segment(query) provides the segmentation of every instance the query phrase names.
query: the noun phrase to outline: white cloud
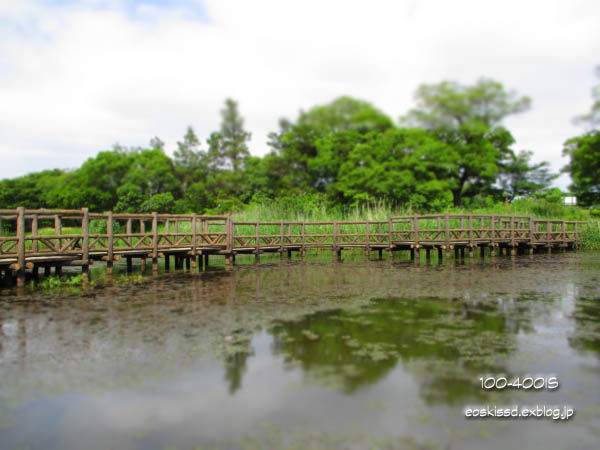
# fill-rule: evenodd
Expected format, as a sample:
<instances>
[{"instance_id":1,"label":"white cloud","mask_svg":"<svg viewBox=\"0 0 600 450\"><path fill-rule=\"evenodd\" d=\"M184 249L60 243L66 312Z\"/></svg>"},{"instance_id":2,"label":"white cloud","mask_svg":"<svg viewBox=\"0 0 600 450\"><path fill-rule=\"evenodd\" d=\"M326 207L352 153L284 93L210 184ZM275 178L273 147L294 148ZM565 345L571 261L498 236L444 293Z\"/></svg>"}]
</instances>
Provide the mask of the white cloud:
<instances>
[{"instance_id":1,"label":"white cloud","mask_svg":"<svg viewBox=\"0 0 600 450\"><path fill-rule=\"evenodd\" d=\"M157 134L172 148L190 123L203 139L219 126L219 111L226 96L237 99L253 138L250 149L257 155L267 152L266 133L276 129L279 116L295 117L297 111L345 94L370 100L395 119L412 107L412 94L419 83L453 79L468 83L485 74L533 98L533 110L506 121L517 140L517 148L533 149L538 160L549 159L557 170L562 165L561 152L563 140L581 131L570 123L573 116L589 109L594 66L598 64L600 4L593 0L554 2L407 1L403 2L307 1L302 2L207 0L200 5L208 20L181 6L175 9L138 2L134 15L118 2L88 2L58 6L31 0L0 6L0 132L1 178L47 168L77 166L86 158L118 141L126 145L142 145Z\"/></svg>"}]
</instances>

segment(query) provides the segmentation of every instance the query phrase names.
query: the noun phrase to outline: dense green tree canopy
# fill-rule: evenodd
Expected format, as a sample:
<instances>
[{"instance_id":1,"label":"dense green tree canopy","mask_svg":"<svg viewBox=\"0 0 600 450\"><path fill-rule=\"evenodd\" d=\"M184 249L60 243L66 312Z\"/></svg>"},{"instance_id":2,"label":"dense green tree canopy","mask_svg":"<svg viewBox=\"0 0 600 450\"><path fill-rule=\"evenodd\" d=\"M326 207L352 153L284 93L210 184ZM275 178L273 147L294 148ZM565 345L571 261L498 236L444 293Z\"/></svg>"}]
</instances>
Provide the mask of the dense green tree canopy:
<instances>
[{"instance_id":1,"label":"dense green tree canopy","mask_svg":"<svg viewBox=\"0 0 600 450\"><path fill-rule=\"evenodd\" d=\"M401 118L402 122L427 129L450 146L456 163L455 170L450 175L454 181L452 192L455 205L461 205L464 196L472 195L481 191L490 191L495 180L500 171L502 160L509 157L514 140L510 132L500 125L506 116L526 110L530 104L529 97L520 97L514 92L505 90L501 83L489 79L482 78L476 84L469 86L446 80L437 84L423 84L417 90L415 96L417 107Z\"/></svg>"},{"instance_id":2,"label":"dense green tree canopy","mask_svg":"<svg viewBox=\"0 0 600 450\"><path fill-rule=\"evenodd\" d=\"M588 133L571 139L566 142L564 153L570 157L570 162L565 168L570 174L573 182L570 187L572 191L578 195L580 203L584 205L592 205L600 203L600 131L592 131Z\"/></svg>"},{"instance_id":3,"label":"dense green tree canopy","mask_svg":"<svg viewBox=\"0 0 600 450\"><path fill-rule=\"evenodd\" d=\"M419 210L438 210L478 198L504 199L503 190L509 199L538 192L546 188L552 179L546 163L532 164L528 152L513 153L513 136L501 124L503 118L526 109L530 100L508 91L498 82L482 78L472 86L449 81L421 86L416 93L417 107L404 116L403 127L395 126L390 117L368 102L345 96L300 112L295 120L280 119L278 131L269 134L270 152L262 157L250 156L247 145L250 138L236 102L228 98L221 112L221 123L218 130L210 134L205 149L193 128L189 125L170 158L160 137L153 137L147 147L126 148L116 144L111 151L102 151L73 171L52 170L0 182L0 207L11 208L21 205L28 207L73 208L89 207L92 211L138 212L142 211L211 213L234 211L251 202L266 202L277 199L295 210L304 208L304 201L317 205L361 205L382 200L398 206L409 205ZM569 143L569 154L589 153L594 146L594 134ZM572 163L573 173L582 173L577 182L581 189L596 190L581 171L593 167L593 162L580 167L579 163Z\"/></svg>"},{"instance_id":4,"label":"dense green tree canopy","mask_svg":"<svg viewBox=\"0 0 600 450\"><path fill-rule=\"evenodd\" d=\"M579 197L579 203L583 205L600 205L600 85L596 85L592 91L593 103L590 111L583 115L576 117L576 122L581 123L588 130L585 134L568 139L564 146L563 154L569 157L570 161L563 170L571 175L572 183L569 189ZM596 70L600 78L600 65Z\"/></svg>"},{"instance_id":5,"label":"dense green tree canopy","mask_svg":"<svg viewBox=\"0 0 600 450\"><path fill-rule=\"evenodd\" d=\"M427 205L433 208L440 208L448 205L452 198L450 192L453 181L447 176L454 168L451 152L447 145L421 129L391 129L369 141L354 147L341 167L338 180L333 186L340 199L355 203L383 198L399 204L409 203L419 209Z\"/></svg>"}]
</instances>

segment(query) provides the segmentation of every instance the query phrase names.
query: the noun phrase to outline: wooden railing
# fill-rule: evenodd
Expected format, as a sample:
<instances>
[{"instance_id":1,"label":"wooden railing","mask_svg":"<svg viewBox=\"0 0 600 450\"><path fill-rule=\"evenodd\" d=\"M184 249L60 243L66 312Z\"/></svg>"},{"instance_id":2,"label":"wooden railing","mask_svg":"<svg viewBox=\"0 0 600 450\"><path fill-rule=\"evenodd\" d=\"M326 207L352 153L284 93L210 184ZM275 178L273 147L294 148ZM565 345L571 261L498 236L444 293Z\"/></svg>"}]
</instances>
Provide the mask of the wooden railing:
<instances>
[{"instance_id":1,"label":"wooden railing","mask_svg":"<svg viewBox=\"0 0 600 450\"><path fill-rule=\"evenodd\" d=\"M382 248L402 245L427 246L503 244L514 246L522 244L536 245L577 242L579 221L535 220L528 216L517 216L446 214L392 217L383 221L273 222L233 222L230 216L211 216L191 214L139 214L91 213L85 208L78 210L30 210L20 207L15 210L0 210L0 261L14 262L22 266L27 259L51 256L79 257L83 262L98 256L110 262L116 254L145 254L156 259L161 251L186 248L192 256L201 251L218 250L222 253L258 251L268 249L282 251L287 248L334 248L351 247Z\"/></svg>"}]
</instances>

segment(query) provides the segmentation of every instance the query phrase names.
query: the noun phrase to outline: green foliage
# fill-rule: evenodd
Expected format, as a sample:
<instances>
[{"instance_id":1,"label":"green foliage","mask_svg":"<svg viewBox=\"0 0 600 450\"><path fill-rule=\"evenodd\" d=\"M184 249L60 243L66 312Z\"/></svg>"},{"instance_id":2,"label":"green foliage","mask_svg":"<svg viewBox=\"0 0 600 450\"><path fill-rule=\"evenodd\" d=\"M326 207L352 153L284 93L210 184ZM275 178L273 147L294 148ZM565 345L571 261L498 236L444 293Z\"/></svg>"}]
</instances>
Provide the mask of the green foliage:
<instances>
[{"instance_id":1,"label":"green foliage","mask_svg":"<svg viewBox=\"0 0 600 450\"><path fill-rule=\"evenodd\" d=\"M150 213L150 212L167 213L174 213L176 208L175 200L173 196L169 191L165 193L159 193L154 195L150 198L146 200L141 204L140 209L141 212Z\"/></svg>"},{"instance_id":2,"label":"green foliage","mask_svg":"<svg viewBox=\"0 0 600 450\"><path fill-rule=\"evenodd\" d=\"M368 102L345 96L300 112L294 121L280 119L278 132L269 134L271 152L262 157L250 156L246 145L250 138L235 101L227 99L222 110L220 128L210 135L206 151L190 125L171 157L165 151L165 144L157 137L152 138L148 148L125 148L117 144L109 151L102 151L73 171L51 170L0 182L0 208L80 208L87 205L92 211L185 213L190 212L213 214L229 213L266 220L308 220L376 217L383 218L404 212L451 211L509 212L519 210L542 217L561 217L567 214L561 205L563 193L548 187L556 176L550 173L546 162L531 163L531 152L514 153L512 134L500 124L505 117L528 109L530 100L506 89L495 80L481 79L471 86L449 81L419 87L416 94L416 107L403 119L417 128L397 128L388 116ZM568 168L574 180L573 189L585 206L597 203L600 190L598 179L600 155L598 131L567 141L565 153L572 157ZM513 201L508 207L502 201Z\"/></svg>"},{"instance_id":3,"label":"green foliage","mask_svg":"<svg viewBox=\"0 0 600 450\"><path fill-rule=\"evenodd\" d=\"M594 220L587 223L581 228L580 235L580 241L583 247L590 250L600 250L600 220Z\"/></svg>"},{"instance_id":4,"label":"green foliage","mask_svg":"<svg viewBox=\"0 0 600 450\"><path fill-rule=\"evenodd\" d=\"M568 140L565 144L564 154L570 157L570 161L564 170L570 173L573 182L570 188L578 197L580 205L592 205L600 203L600 131L592 131L588 133Z\"/></svg>"},{"instance_id":5,"label":"green foliage","mask_svg":"<svg viewBox=\"0 0 600 450\"><path fill-rule=\"evenodd\" d=\"M552 181L558 177L558 174L551 174L549 170L549 163L545 161L537 164L532 164L530 161L533 153L529 151L521 151L517 155L511 154L508 161L504 163L502 172L499 177L499 183L507 199L511 201L517 196L529 196L543 191L548 188Z\"/></svg>"},{"instance_id":6,"label":"green foliage","mask_svg":"<svg viewBox=\"0 0 600 450\"><path fill-rule=\"evenodd\" d=\"M417 108L412 110L402 119L414 125L420 125L428 129L458 129L469 123L482 123L489 129L499 125L506 116L527 110L530 106L531 100L527 97L519 97L514 91L506 91L502 84L491 79L481 78L472 86L465 85L452 81L445 81L435 84L422 84L415 93Z\"/></svg>"},{"instance_id":7,"label":"green foliage","mask_svg":"<svg viewBox=\"0 0 600 450\"><path fill-rule=\"evenodd\" d=\"M209 150L208 154L212 166L217 169L230 169L236 171L242 168L245 160L249 155L249 151L247 145L247 141L251 139L251 134L244 130L243 123L244 122L238 111L238 105L233 99L226 99L224 108L221 112L222 121L220 130L211 134L208 140Z\"/></svg>"},{"instance_id":8,"label":"green foliage","mask_svg":"<svg viewBox=\"0 0 600 450\"><path fill-rule=\"evenodd\" d=\"M83 279L81 274L65 274L59 277L55 276L47 277L38 283L37 287L44 289L54 289L68 287L78 287L82 285Z\"/></svg>"},{"instance_id":9,"label":"green foliage","mask_svg":"<svg viewBox=\"0 0 600 450\"><path fill-rule=\"evenodd\" d=\"M467 86L447 80L437 84L424 84L419 87L415 95L417 107L400 120L430 130L450 147L455 161L455 169L450 175L456 184L452 190L454 204L458 206L462 204L464 196L471 196L483 191L491 191L493 184L501 169L502 160L512 153L510 146L515 141L509 131L499 125L506 116L526 110L530 104L529 97L518 97L516 93L505 90L501 83L483 78L474 85Z\"/></svg>"},{"instance_id":10,"label":"green foliage","mask_svg":"<svg viewBox=\"0 0 600 450\"><path fill-rule=\"evenodd\" d=\"M114 208L114 211L120 213L134 213L140 211L140 207L144 200L144 195L140 187L131 183L127 183L119 187L117 190L118 201Z\"/></svg>"},{"instance_id":11,"label":"green foliage","mask_svg":"<svg viewBox=\"0 0 600 450\"><path fill-rule=\"evenodd\" d=\"M50 193L56 186L62 184L68 175L63 171L56 169L33 173L18 178L1 180L0 183L0 208L14 209L18 206L23 206L27 208L37 208L42 204L48 207L59 207L60 205Z\"/></svg>"},{"instance_id":12,"label":"green foliage","mask_svg":"<svg viewBox=\"0 0 600 450\"><path fill-rule=\"evenodd\" d=\"M431 136L423 130L393 129L379 135L369 142L354 147L340 168L338 180L333 187L337 192L339 198L349 200L353 205L384 198L395 204L409 204L419 209L428 206L439 209L447 206L451 200L452 180L447 178L447 174L453 168L453 163L449 157L448 146Z\"/></svg>"}]
</instances>

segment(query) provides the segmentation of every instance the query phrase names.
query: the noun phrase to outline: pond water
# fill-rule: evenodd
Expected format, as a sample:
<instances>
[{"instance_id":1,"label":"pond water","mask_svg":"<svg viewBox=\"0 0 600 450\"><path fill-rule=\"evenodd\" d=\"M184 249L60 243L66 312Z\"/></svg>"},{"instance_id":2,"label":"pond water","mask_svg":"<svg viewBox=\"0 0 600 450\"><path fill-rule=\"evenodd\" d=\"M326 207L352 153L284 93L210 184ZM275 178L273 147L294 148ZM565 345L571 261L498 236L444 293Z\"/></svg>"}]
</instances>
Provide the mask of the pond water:
<instances>
[{"instance_id":1,"label":"pond water","mask_svg":"<svg viewBox=\"0 0 600 450\"><path fill-rule=\"evenodd\" d=\"M518 448L571 449L599 448L600 436L600 253L572 253L468 260L439 264L378 261L308 259L240 265L231 270L216 267L203 273L168 273L124 283L92 287L79 293L30 291L19 296L7 291L0 299L0 447L57 449L326 448L380 448L495 449ZM571 407L576 413L568 421L543 418L465 418L465 407L494 407L526 406ZM558 389L482 389L480 378L490 375L511 378L528 376L557 377Z\"/></svg>"}]
</instances>

